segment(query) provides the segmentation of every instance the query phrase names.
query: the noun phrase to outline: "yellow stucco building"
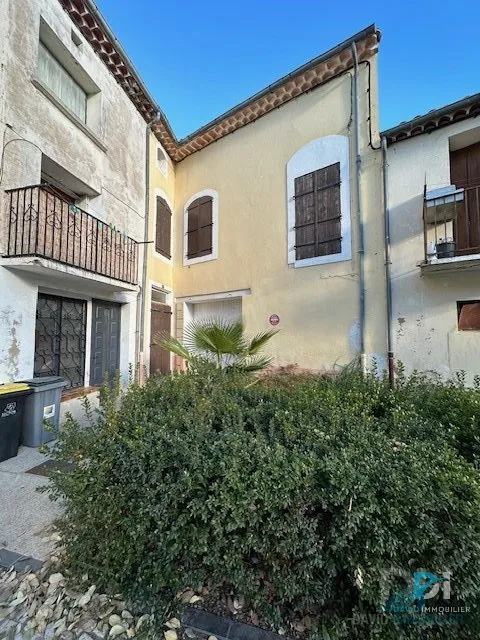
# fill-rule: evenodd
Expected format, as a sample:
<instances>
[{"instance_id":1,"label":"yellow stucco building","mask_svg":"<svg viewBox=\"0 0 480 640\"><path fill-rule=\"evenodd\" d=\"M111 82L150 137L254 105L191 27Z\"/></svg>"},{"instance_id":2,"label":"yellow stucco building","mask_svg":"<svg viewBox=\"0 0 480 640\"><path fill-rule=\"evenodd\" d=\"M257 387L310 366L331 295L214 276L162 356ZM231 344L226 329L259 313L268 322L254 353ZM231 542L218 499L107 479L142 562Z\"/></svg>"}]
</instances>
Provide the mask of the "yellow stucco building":
<instances>
[{"instance_id":1,"label":"yellow stucco building","mask_svg":"<svg viewBox=\"0 0 480 640\"><path fill-rule=\"evenodd\" d=\"M330 369L337 364L346 364L359 355L367 362L373 357L384 362L386 353L384 261L383 252L382 176L377 107L377 56L380 34L373 25L291 73L180 142L176 140L163 114L151 124L150 149L148 258L146 268L143 358L151 373L179 365L153 344L156 331L168 328L180 339L187 321L204 317L242 318L249 333L255 333L276 326L280 331L268 347L276 366L293 364L310 369Z\"/></svg>"}]
</instances>

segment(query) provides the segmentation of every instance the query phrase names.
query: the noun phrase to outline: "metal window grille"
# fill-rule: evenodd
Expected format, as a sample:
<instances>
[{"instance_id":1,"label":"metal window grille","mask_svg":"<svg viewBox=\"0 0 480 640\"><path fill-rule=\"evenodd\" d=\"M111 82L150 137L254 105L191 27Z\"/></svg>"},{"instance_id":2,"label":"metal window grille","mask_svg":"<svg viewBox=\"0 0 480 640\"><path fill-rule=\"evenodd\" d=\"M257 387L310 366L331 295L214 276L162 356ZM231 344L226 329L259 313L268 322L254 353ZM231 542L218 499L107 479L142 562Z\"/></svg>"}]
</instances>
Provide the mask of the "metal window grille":
<instances>
[{"instance_id":1,"label":"metal window grille","mask_svg":"<svg viewBox=\"0 0 480 640\"><path fill-rule=\"evenodd\" d=\"M62 376L69 382L67 389L84 386L86 331L86 305L85 301L39 294L37 304L36 319L35 342L34 376Z\"/></svg>"}]
</instances>

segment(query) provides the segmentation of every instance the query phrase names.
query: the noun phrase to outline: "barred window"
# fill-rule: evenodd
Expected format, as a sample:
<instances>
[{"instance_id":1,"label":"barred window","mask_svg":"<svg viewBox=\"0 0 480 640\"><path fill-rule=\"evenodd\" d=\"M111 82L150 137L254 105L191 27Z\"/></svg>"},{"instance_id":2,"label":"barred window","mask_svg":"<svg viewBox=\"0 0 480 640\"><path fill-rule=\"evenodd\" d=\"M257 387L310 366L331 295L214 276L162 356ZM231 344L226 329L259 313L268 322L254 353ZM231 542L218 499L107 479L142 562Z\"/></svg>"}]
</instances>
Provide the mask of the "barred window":
<instances>
[{"instance_id":1,"label":"barred window","mask_svg":"<svg viewBox=\"0 0 480 640\"><path fill-rule=\"evenodd\" d=\"M85 366L86 324L86 301L40 294L38 298L36 316L34 372L34 376L63 376L68 382L68 388L82 387L84 384Z\"/></svg>"}]
</instances>

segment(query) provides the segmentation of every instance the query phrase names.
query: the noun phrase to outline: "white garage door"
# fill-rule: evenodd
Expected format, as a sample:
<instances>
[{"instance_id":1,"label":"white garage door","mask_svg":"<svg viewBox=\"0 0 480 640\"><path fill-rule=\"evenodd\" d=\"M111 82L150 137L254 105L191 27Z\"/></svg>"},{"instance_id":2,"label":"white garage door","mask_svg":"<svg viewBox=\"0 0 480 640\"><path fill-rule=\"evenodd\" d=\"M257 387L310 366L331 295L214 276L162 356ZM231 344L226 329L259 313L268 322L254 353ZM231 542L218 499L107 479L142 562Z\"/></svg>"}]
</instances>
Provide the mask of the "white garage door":
<instances>
[{"instance_id":1,"label":"white garage door","mask_svg":"<svg viewBox=\"0 0 480 640\"><path fill-rule=\"evenodd\" d=\"M242 320L242 302L240 297L236 299L233 299L200 303L196 303L192 305L192 319L195 321L212 320L224 320L233 322Z\"/></svg>"}]
</instances>

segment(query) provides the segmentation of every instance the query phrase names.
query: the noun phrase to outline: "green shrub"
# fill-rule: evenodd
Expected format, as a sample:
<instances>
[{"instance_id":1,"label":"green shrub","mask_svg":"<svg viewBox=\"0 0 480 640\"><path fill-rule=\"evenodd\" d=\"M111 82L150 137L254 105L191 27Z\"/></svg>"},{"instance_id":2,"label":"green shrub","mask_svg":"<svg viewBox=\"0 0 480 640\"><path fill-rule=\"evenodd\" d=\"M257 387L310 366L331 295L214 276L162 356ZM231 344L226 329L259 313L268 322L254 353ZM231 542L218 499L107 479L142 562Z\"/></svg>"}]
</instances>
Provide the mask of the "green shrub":
<instances>
[{"instance_id":1,"label":"green shrub","mask_svg":"<svg viewBox=\"0 0 480 640\"><path fill-rule=\"evenodd\" d=\"M466 444L477 439L479 391L406 378L393 393L385 381L351 372L334 378L306 377L276 386L267 381L252 385L236 374L207 368L200 374L182 374L149 381L144 387L131 386L119 405L107 394L91 429L82 429L71 419L62 432L54 455L60 460L73 462L72 472L52 475L51 493L64 501L66 514L61 526L68 553L70 571L81 576L86 570L97 585L121 591L135 601L153 603L165 612L183 588L206 584L215 588L226 584L275 624L309 613L317 620L320 637L359 639L479 637L475 616L465 617L462 628L397 624L381 611L389 596L407 587L414 571L452 572L452 603L462 602L474 610L480 594L480 479ZM461 432L466 420L469 434L465 440Z\"/></svg>"}]
</instances>

